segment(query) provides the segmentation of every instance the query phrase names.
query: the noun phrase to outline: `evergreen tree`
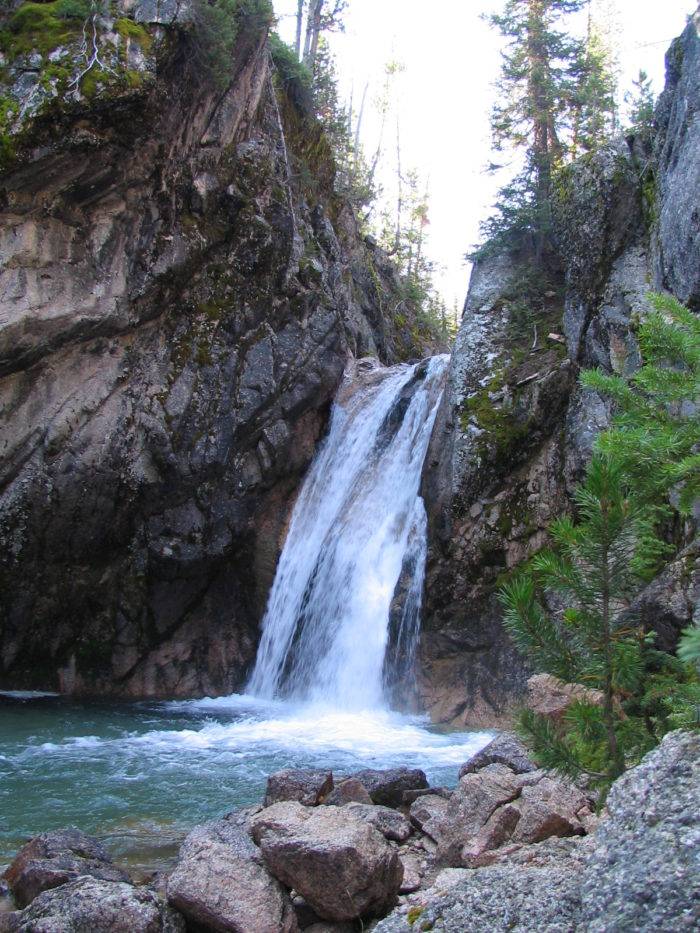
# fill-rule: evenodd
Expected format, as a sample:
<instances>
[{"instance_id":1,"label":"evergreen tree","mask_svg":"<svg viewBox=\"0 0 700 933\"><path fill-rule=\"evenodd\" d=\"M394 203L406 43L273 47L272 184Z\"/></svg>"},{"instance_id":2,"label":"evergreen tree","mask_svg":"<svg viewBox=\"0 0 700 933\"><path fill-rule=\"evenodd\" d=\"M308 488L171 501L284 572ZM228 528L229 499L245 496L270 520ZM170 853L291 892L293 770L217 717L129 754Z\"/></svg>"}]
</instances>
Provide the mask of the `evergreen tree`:
<instances>
[{"instance_id":1,"label":"evergreen tree","mask_svg":"<svg viewBox=\"0 0 700 933\"><path fill-rule=\"evenodd\" d=\"M494 150L499 152L506 148L521 152L524 159L524 168L514 181L502 189L496 207L499 214L484 231L489 236L529 232L532 236L537 257L542 258L551 223L550 201L553 169L565 152L562 137L569 120L569 109L576 66L581 63L581 44L561 28L562 16L582 9L584 0L506 0L502 13L492 15L489 20L507 41L498 86L498 101L493 109L491 122Z\"/></svg>"},{"instance_id":2,"label":"evergreen tree","mask_svg":"<svg viewBox=\"0 0 700 933\"><path fill-rule=\"evenodd\" d=\"M572 68L576 78L572 108L572 150L575 156L582 151L592 151L613 134L616 125L617 115L617 84L613 42L610 28L596 15L589 4L587 34Z\"/></svg>"},{"instance_id":3,"label":"evergreen tree","mask_svg":"<svg viewBox=\"0 0 700 933\"><path fill-rule=\"evenodd\" d=\"M631 131L637 136L648 142L652 141L654 128L655 99L651 81L644 70L640 70L638 76L633 82L633 90L625 94L625 101L629 109L628 114Z\"/></svg>"},{"instance_id":4,"label":"evergreen tree","mask_svg":"<svg viewBox=\"0 0 700 933\"><path fill-rule=\"evenodd\" d=\"M193 35L193 52L203 74L220 90L224 90L230 82L233 63L232 58L236 41L240 33L257 34L267 30L274 20L271 0L195 0L193 7L194 30Z\"/></svg>"},{"instance_id":5,"label":"evergreen tree","mask_svg":"<svg viewBox=\"0 0 700 933\"><path fill-rule=\"evenodd\" d=\"M567 713L562 731L530 712L523 713L523 723L541 763L574 774L586 771L604 787L628 764L633 763L671 727L700 727L700 628L694 626L684 632L677 658L654 649L654 632L644 634L629 613L629 602L669 548L657 539L660 519L670 514L672 507L689 516L700 497L700 320L669 295L651 296L654 309L638 328L644 365L628 379L595 371L582 375L583 384L614 399L618 410L611 429L600 436L585 481L574 497L579 523L563 518L550 528L554 549L536 556L528 569L501 590L506 626L517 646L533 660L535 665L567 681L577 681L603 690L603 708L575 702Z\"/></svg>"},{"instance_id":6,"label":"evergreen tree","mask_svg":"<svg viewBox=\"0 0 700 933\"><path fill-rule=\"evenodd\" d=\"M582 374L582 385L613 398L618 411L611 429L600 436L598 446L601 451L614 454L621 462L639 500L656 510L659 518L668 513L672 497L674 507L683 515L689 515L700 494L700 319L671 296L658 294L650 297L654 309L640 324L638 333L643 365L629 378L596 370Z\"/></svg>"},{"instance_id":7,"label":"evergreen tree","mask_svg":"<svg viewBox=\"0 0 700 933\"><path fill-rule=\"evenodd\" d=\"M535 556L528 571L501 588L501 598L505 608L504 624L517 647L540 668L568 682L577 682L602 690L602 706L584 702L575 703L567 713L565 734L558 736L548 723L528 712L522 721L545 765L573 774L586 772L605 784L624 771L627 756L644 742L643 730L634 729L621 715L620 701L639 691L644 671L643 646L630 628L626 617L629 601L638 586L639 547L646 538L647 515L629 496L620 464L606 455L596 455L590 464L585 481L574 495L580 521L576 524L569 518L557 519L550 528L554 549Z\"/></svg>"}]
</instances>

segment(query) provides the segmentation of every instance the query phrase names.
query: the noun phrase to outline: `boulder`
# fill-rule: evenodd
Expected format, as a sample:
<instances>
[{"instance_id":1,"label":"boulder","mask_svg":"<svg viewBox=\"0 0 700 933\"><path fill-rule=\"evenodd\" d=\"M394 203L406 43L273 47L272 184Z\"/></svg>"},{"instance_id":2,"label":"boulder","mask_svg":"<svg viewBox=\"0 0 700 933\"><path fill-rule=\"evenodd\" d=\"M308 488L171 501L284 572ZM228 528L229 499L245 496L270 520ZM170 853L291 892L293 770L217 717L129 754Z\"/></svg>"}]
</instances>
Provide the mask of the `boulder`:
<instances>
[{"instance_id":1,"label":"boulder","mask_svg":"<svg viewBox=\"0 0 700 933\"><path fill-rule=\"evenodd\" d=\"M579 813L589 813L591 801L583 792L570 783L551 777L545 776L535 783L524 787L517 802L519 818L512 834L512 842L528 844L536 843L553 836L563 837L584 834L586 830L579 817Z\"/></svg>"},{"instance_id":2,"label":"boulder","mask_svg":"<svg viewBox=\"0 0 700 933\"><path fill-rule=\"evenodd\" d=\"M311 925L304 930L304 933L356 933L356 927L350 923L332 923L320 922Z\"/></svg>"},{"instance_id":3,"label":"boulder","mask_svg":"<svg viewBox=\"0 0 700 933\"><path fill-rule=\"evenodd\" d=\"M85 875L107 881L129 881L128 873L113 864L110 856L97 840L74 828L68 828L38 835L24 846L4 873L5 878L19 907L26 907L43 891L63 885Z\"/></svg>"},{"instance_id":4,"label":"boulder","mask_svg":"<svg viewBox=\"0 0 700 933\"><path fill-rule=\"evenodd\" d=\"M495 810L478 831L463 847L460 854L460 863L466 867L474 868L491 863L495 853L510 839L520 819L520 811L516 804L508 803ZM511 851L516 847L508 847Z\"/></svg>"},{"instance_id":5,"label":"boulder","mask_svg":"<svg viewBox=\"0 0 700 933\"><path fill-rule=\"evenodd\" d=\"M122 882L109 881L85 876L37 895L29 906L20 912L8 915L7 933L185 933L185 921L150 890Z\"/></svg>"},{"instance_id":6,"label":"boulder","mask_svg":"<svg viewBox=\"0 0 700 933\"><path fill-rule=\"evenodd\" d=\"M438 845L437 859L441 865L472 868L492 864L504 855L551 837L563 837L585 834L592 800L576 786L542 771L532 771L518 775L501 764L489 764L476 773L469 773L464 776L440 819L436 820L431 828ZM506 845L508 852L500 851Z\"/></svg>"},{"instance_id":7,"label":"boulder","mask_svg":"<svg viewBox=\"0 0 700 933\"><path fill-rule=\"evenodd\" d=\"M403 792L402 799L402 805L409 808L413 802L420 797L429 795L442 797L447 800L452 794L452 790L442 786L429 786L427 787Z\"/></svg>"},{"instance_id":8,"label":"boulder","mask_svg":"<svg viewBox=\"0 0 700 933\"><path fill-rule=\"evenodd\" d=\"M406 791L424 789L429 786L425 773L419 769L400 768L383 770L365 769L351 776L359 781L366 789L374 803L396 808L403 804L403 793Z\"/></svg>"},{"instance_id":9,"label":"boulder","mask_svg":"<svg viewBox=\"0 0 700 933\"><path fill-rule=\"evenodd\" d=\"M274 876L287 886L295 889L324 920L347 921L358 917L382 915L393 905L402 882L403 869L396 851L372 825L356 816L346 807L307 808L297 802L282 802L266 809L252 818L252 835L261 850L267 866Z\"/></svg>"},{"instance_id":10,"label":"boulder","mask_svg":"<svg viewBox=\"0 0 700 933\"><path fill-rule=\"evenodd\" d=\"M223 933L295 933L298 929L294 910L288 894L264 866L261 855L245 829L229 821L218 821L198 827L189 834L181 847L179 860L167 883L167 900L192 924Z\"/></svg>"},{"instance_id":11,"label":"boulder","mask_svg":"<svg viewBox=\"0 0 700 933\"><path fill-rule=\"evenodd\" d=\"M408 819L401 813L394 809L378 805L351 802L344 808L354 816L371 824L387 839L400 843L404 842L409 838L413 831Z\"/></svg>"},{"instance_id":12,"label":"boulder","mask_svg":"<svg viewBox=\"0 0 700 933\"><path fill-rule=\"evenodd\" d=\"M373 933L412 933L417 930L439 930L443 933L572 933L577 929L575 921L580 907L580 897L576 874L566 868L554 867L547 870L499 865L470 871L455 879L455 883L440 890L436 886L425 894L424 905L402 914L397 911L376 926Z\"/></svg>"},{"instance_id":13,"label":"boulder","mask_svg":"<svg viewBox=\"0 0 700 933\"><path fill-rule=\"evenodd\" d=\"M527 705L534 712L551 720L556 724L560 723L569 707L578 700L598 706L602 705L603 695L601 691L578 684L567 683L549 674L538 674L529 678L527 683L528 691Z\"/></svg>"},{"instance_id":14,"label":"boulder","mask_svg":"<svg viewBox=\"0 0 700 933\"><path fill-rule=\"evenodd\" d=\"M700 733L672 732L638 765L616 781L607 799L607 810L594 834L582 839L552 839L536 844L495 849L496 857L511 849L503 864L440 873L431 888L423 890L412 915L403 905L375 927L375 933L409 933L417 928L438 929L446 933L633 933L672 933L700 929L700 892L698 888L700 840ZM551 779L547 776L524 787L523 798L528 789ZM521 805L521 800L502 808Z\"/></svg>"},{"instance_id":15,"label":"boulder","mask_svg":"<svg viewBox=\"0 0 700 933\"><path fill-rule=\"evenodd\" d=\"M419 862L415 855L407 854L403 854L400 856L403 868L403 878L399 893L404 894L415 892L420 888L422 881L422 875Z\"/></svg>"},{"instance_id":16,"label":"boulder","mask_svg":"<svg viewBox=\"0 0 700 933\"><path fill-rule=\"evenodd\" d=\"M700 929L700 734L677 731L666 735L660 745L645 757L639 766L629 771L615 782L607 799L607 817L601 820L594 837L595 846L587 860L582 879L582 914L579 929L591 933L613 930L628 931L675 931Z\"/></svg>"},{"instance_id":17,"label":"boulder","mask_svg":"<svg viewBox=\"0 0 700 933\"><path fill-rule=\"evenodd\" d=\"M362 783L354 778L348 778L337 783L334 788L325 800L326 804L340 806L350 802L356 802L370 804L372 803L372 799Z\"/></svg>"},{"instance_id":18,"label":"boulder","mask_svg":"<svg viewBox=\"0 0 700 933\"><path fill-rule=\"evenodd\" d=\"M319 770L285 769L275 773L268 777L264 804L265 808L282 801L297 801L307 806L316 806L323 802L333 790L334 784L332 772Z\"/></svg>"},{"instance_id":19,"label":"boulder","mask_svg":"<svg viewBox=\"0 0 700 933\"><path fill-rule=\"evenodd\" d=\"M460 778L467 774L476 772L490 764L502 764L508 767L516 774L527 773L537 769L537 765L530 759L528 750L514 733L504 732L498 735L487 745L461 766L459 774Z\"/></svg>"},{"instance_id":20,"label":"boulder","mask_svg":"<svg viewBox=\"0 0 700 933\"><path fill-rule=\"evenodd\" d=\"M491 765L476 774L468 774L461 778L452 798L448 801L444 814L436 830L438 846L437 857L439 864L446 866L462 867L462 850L471 844L497 808L514 800L520 795L522 784L513 772L501 765Z\"/></svg>"},{"instance_id":21,"label":"boulder","mask_svg":"<svg viewBox=\"0 0 700 933\"><path fill-rule=\"evenodd\" d=\"M426 795L417 799L410 807L409 816L414 826L437 842L439 838L439 827L447 812L449 804L447 799L441 796L433 795Z\"/></svg>"}]
</instances>

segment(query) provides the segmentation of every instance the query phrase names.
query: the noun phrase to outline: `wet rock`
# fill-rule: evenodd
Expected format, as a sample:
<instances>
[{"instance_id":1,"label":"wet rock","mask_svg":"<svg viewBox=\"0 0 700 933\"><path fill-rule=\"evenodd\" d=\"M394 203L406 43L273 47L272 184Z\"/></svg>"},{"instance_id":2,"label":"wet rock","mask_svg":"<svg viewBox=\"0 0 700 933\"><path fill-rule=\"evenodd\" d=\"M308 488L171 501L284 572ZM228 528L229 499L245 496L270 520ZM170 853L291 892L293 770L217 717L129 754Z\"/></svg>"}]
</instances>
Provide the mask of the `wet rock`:
<instances>
[{"instance_id":1,"label":"wet rock","mask_svg":"<svg viewBox=\"0 0 700 933\"><path fill-rule=\"evenodd\" d=\"M107 881L89 877L81 877L76 880L38 895L29 906L17 914L11 915L9 930L13 933L185 933L185 921L147 888L137 888L127 883Z\"/></svg>"},{"instance_id":2,"label":"wet rock","mask_svg":"<svg viewBox=\"0 0 700 933\"><path fill-rule=\"evenodd\" d=\"M354 802L368 804L372 803L371 797L361 782L354 778L348 778L335 784L334 788L324 802L330 805L342 806L347 803Z\"/></svg>"},{"instance_id":3,"label":"wet rock","mask_svg":"<svg viewBox=\"0 0 700 933\"><path fill-rule=\"evenodd\" d=\"M167 881L167 897L169 904L180 912L190 923L225 933L296 933L298 928L294 909L287 893L264 865L259 851L244 828L226 820L199 826L189 834L181 848L178 864Z\"/></svg>"},{"instance_id":4,"label":"wet rock","mask_svg":"<svg viewBox=\"0 0 700 933\"><path fill-rule=\"evenodd\" d=\"M409 812L410 819L414 826L437 842L440 835L440 827L449 807L448 799L435 795L427 795L419 798L411 805Z\"/></svg>"},{"instance_id":5,"label":"wet rock","mask_svg":"<svg viewBox=\"0 0 700 933\"><path fill-rule=\"evenodd\" d=\"M333 791L334 785L333 774L329 771L292 769L288 769L274 773L268 777L264 805L268 807L275 803L286 801L297 801L307 806L315 806L325 801L329 794Z\"/></svg>"},{"instance_id":6,"label":"wet rock","mask_svg":"<svg viewBox=\"0 0 700 933\"><path fill-rule=\"evenodd\" d=\"M387 839L400 843L405 842L412 833L412 828L407 818L394 809L378 805L350 802L344 808L354 816L371 824Z\"/></svg>"},{"instance_id":7,"label":"wet rock","mask_svg":"<svg viewBox=\"0 0 700 933\"><path fill-rule=\"evenodd\" d=\"M537 769L537 765L530 759L528 750L514 733L504 732L496 736L488 745L462 765L459 774L460 778L467 774L476 772L490 764L503 764L517 774L530 772Z\"/></svg>"},{"instance_id":8,"label":"wet rock","mask_svg":"<svg viewBox=\"0 0 700 933\"><path fill-rule=\"evenodd\" d=\"M259 845L268 868L282 883L295 889L322 918L333 921L346 921L359 917L381 915L393 905L402 881L402 867L397 853L375 828L352 814L347 807L330 807L308 808L296 802L282 802L267 808L253 818L251 831L255 842Z\"/></svg>"},{"instance_id":9,"label":"wet rock","mask_svg":"<svg viewBox=\"0 0 700 933\"><path fill-rule=\"evenodd\" d=\"M402 805L404 791L423 789L429 786L425 773L419 769L411 769L405 767L385 770L366 769L351 776L365 787L374 803L396 808Z\"/></svg>"},{"instance_id":10,"label":"wet rock","mask_svg":"<svg viewBox=\"0 0 700 933\"><path fill-rule=\"evenodd\" d=\"M43 891L63 885L85 875L107 881L129 881L128 873L116 866L104 848L97 840L74 828L70 828L42 834L34 838L22 848L5 872L4 876L18 905L23 907L29 904Z\"/></svg>"}]
</instances>

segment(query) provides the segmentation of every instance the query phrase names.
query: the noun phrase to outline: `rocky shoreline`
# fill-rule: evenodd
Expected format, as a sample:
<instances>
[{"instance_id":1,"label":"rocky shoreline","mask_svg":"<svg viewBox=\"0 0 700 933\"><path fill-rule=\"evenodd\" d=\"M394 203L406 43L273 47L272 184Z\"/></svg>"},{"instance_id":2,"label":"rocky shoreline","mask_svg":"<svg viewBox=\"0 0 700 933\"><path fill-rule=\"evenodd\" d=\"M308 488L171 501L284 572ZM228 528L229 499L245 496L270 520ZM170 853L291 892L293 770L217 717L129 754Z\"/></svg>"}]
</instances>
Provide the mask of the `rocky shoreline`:
<instances>
[{"instance_id":1,"label":"rocky shoreline","mask_svg":"<svg viewBox=\"0 0 700 933\"><path fill-rule=\"evenodd\" d=\"M219 931L238 933L347 933L359 929L388 933L413 930L528 931L692 930L700 921L700 735L676 731L614 784L602 815L596 816L594 794L537 768L516 736L504 732L462 766L457 788L430 787L421 769L366 770L342 777L327 771L285 770L269 776L263 805L233 811L219 820L195 827L183 842L175 868L139 886L113 861L100 843L74 828L44 834L26 843L0 881L16 909L0 914L0 932L5 933L164 933Z\"/></svg>"}]
</instances>

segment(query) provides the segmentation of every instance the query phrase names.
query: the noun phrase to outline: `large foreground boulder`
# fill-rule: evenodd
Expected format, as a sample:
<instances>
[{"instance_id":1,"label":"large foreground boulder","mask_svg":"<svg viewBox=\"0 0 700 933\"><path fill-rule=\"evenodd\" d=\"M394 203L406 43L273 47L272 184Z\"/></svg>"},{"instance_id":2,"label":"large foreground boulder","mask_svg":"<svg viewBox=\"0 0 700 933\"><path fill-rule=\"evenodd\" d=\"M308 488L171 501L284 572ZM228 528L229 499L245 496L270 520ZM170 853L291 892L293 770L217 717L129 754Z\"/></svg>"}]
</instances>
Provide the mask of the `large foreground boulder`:
<instances>
[{"instance_id":1,"label":"large foreground boulder","mask_svg":"<svg viewBox=\"0 0 700 933\"><path fill-rule=\"evenodd\" d=\"M90 877L82 877L77 880L39 894L27 908L20 912L6 916L2 929L8 933L185 933L185 922L154 893L146 888L138 888L126 883L106 881Z\"/></svg>"},{"instance_id":2,"label":"large foreground boulder","mask_svg":"<svg viewBox=\"0 0 700 933\"><path fill-rule=\"evenodd\" d=\"M298 928L290 896L265 868L259 851L244 828L229 821L219 821L199 826L190 833L181 847L179 862L167 882L167 901L187 918L188 923L198 925L205 929L222 933L296 933Z\"/></svg>"},{"instance_id":3,"label":"large foreground boulder","mask_svg":"<svg viewBox=\"0 0 700 933\"><path fill-rule=\"evenodd\" d=\"M596 845L587 863L582 886L582 929L590 933L602 933L611 929L637 931L676 931L700 929L700 734L679 732L666 735L659 747L649 754L640 765L623 775L614 785L607 799L608 818L601 821L595 835Z\"/></svg>"},{"instance_id":4,"label":"large foreground boulder","mask_svg":"<svg viewBox=\"0 0 700 933\"><path fill-rule=\"evenodd\" d=\"M74 828L69 828L41 834L31 840L19 852L3 876L7 882L17 904L21 907L27 906L42 892L75 880L82 875L108 881L129 881L129 874L113 864L110 856L97 840Z\"/></svg>"},{"instance_id":5,"label":"large foreground boulder","mask_svg":"<svg viewBox=\"0 0 700 933\"><path fill-rule=\"evenodd\" d=\"M352 777L360 782L365 788L369 794L373 803L396 808L402 806L404 792L425 789L429 787L425 773L420 769L410 769L406 767L382 770L366 769L356 773Z\"/></svg>"},{"instance_id":6,"label":"large foreground boulder","mask_svg":"<svg viewBox=\"0 0 700 933\"><path fill-rule=\"evenodd\" d=\"M251 834L260 847L267 867L282 883L296 890L320 917L333 921L345 921L364 916L380 916L393 906L402 881L403 870L397 852L372 825L350 812L348 807L334 807L308 808L296 802L284 802L265 809L252 818Z\"/></svg>"},{"instance_id":7,"label":"large foreground boulder","mask_svg":"<svg viewBox=\"0 0 700 933\"><path fill-rule=\"evenodd\" d=\"M282 801L297 801L308 806L316 806L323 802L333 790L334 784L332 772L328 771L295 769L286 769L272 774L268 777L264 804L265 808Z\"/></svg>"},{"instance_id":8,"label":"large foreground boulder","mask_svg":"<svg viewBox=\"0 0 700 933\"><path fill-rule=\"evenodd\" d=\"M574 920L580 907L580 893L575 874L565 868L554 867L543 870L506 866L494 866L469 872L446 893L433 889L434 898L423 907L415 906L412 912L392 915L375 927L375 933L406 933L417 930L438 930L442 933L543 933L573 933L576 929Z\"/></svg>"}]
</instances>

